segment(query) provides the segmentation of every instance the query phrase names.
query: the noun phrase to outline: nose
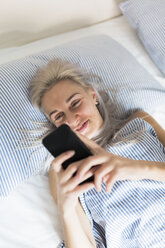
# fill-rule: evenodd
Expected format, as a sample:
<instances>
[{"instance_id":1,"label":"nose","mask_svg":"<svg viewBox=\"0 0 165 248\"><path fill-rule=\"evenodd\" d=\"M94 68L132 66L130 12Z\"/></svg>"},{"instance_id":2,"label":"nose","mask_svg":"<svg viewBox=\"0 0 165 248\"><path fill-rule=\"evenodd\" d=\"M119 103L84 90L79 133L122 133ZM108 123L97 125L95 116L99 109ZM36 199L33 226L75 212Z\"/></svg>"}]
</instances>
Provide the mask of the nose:
<instances>
[{"instance_id":1,"label":"nose","mask_svg":"<svg viewBox=\"0 0 165 248\"><path fill-rule=\"evenodd\" d=\"M66 115L65 122L65 124L69 125L72 129L76 127L78 124L78 114L72 112L68 112Z\"/></svg>"}]
</instances>

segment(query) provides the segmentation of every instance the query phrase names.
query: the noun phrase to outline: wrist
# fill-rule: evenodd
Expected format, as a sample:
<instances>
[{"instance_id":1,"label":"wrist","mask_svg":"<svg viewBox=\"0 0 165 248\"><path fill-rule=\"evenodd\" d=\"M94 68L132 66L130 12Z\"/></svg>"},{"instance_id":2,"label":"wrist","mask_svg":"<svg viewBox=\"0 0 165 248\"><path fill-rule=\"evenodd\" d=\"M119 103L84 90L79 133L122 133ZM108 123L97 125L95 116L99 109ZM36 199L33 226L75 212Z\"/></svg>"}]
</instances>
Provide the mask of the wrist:
<instances>
[{"instance_id":1,"label":"wrist","mask_svg":"<svg viewBox=\"0 0 165 248\"><path fill-rule=\"evenodd\" d=\"M67 221L72 220L73 216L77 215L76 214L76 207L72 206L73 207L64 207L64 205L61 209L59 206L60 217L63 221Z\"/></svg>"},{"instance_id":2,"label":"wrist","mask_svg":"<svg viewBox=\"0 0 165 248\"><path fill-rule=\"evenodd\" d=\"M165 179L165 163L161 162L149 161L144 161L140 160L142 161L136 161L139 162L139 166L141 173L140 172L141 176L141 179L148 179L160 181L164 181Z\"/></svg>"},{"instance_id":3,"label":"wrist","mask_svg":"<svg viewBox=\"0 0 165 248\"><path fill-rule=\"evenodd\" d=\"M76 211L75 211L68 213L69 212L60 213L60 218L62 225L62 227L69 227L67 228L73 227L74 223L75 222L76 222L78 217Z\"/></svg>"}]
</instances>

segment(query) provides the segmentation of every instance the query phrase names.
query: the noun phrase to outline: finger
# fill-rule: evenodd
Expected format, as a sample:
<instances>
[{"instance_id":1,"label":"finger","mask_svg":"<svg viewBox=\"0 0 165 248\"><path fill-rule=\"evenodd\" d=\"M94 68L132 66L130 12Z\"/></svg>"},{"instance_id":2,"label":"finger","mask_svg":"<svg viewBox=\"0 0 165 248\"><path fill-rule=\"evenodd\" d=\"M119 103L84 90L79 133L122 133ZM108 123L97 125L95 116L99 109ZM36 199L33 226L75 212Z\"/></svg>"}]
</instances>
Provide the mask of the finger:
<instances>
[{"instance_id":1,"label":"finger","mask_svg":"<svg viewBox=\"0 0 165 248\"><path fill-rule=\"evenodd\" d=\"M81 177L80 178L84 175L85 175L88 170L89 170L94 166L95 166L99 167L100 165L100 164L104 163L106 158L105 157L104 155L96 155L94 156L90 156L87 158L82 160L82 162L79 167L77 173L77 177Z\"/></svg>"},{"instance_id":2,"label":"finger","mask_svg":"<svg viewBox=\"0 0 165 248\"><path fill-rule=\"evenodd\" d=\"M102 182L106 183L107 179L108 181L109 175L108 174L104 176L102 180Z\"/></svg>"},{"instance_id":3,"label":"finger","mask_svg":"<svg viewBox=\"0 0 165 248\"><path fill-rule=\"evenodd\" d=\"M78 162L71 163L64 171L63 169L60 179L60 183L63 184L69 180L71 178L72 178L77 171L78 168L80 164L80 161L76 161Z\"/></svg>"},{"instance_id":4,"label":"finger","mask_svg":"<svg viewBox=\"0 0 165 248\"><path fill-rule=\"evenodd\" d=\"M71 177L73 177L76 172L76 175L75 175L78 180L80 180L85 176L87 176L88 170L89 172L88 168L84 171L85 172L81 174L81 172L79 175L79 168L81 168L82 164L85 163L86 159L85 159L78 161L70 164L63 172L62 170L62 173L60 177L60 183L63 184L68 181ZM93 175L96 169L96 165L95 167L92 167L89 173Z\"/></svg>"},{"instance_id":5,"label":"finger","mask_svg":"<svg viewBox=\"0 0 165 248\"><path fill-rule=\"evenodd\" d=\"M111 174L112 169L109 164L110 163L106 163L98 169L95 173L94 179L94 183L96 187L97 191L101 191L101 186L105 176L107 178L109 174L110 172Z\"/></svg>"},{"instance_id":6,"label":"finger","mask_svg":"<svg viewBox=\"0 0 165 248\"><path fill-rule=\"evenodd\" d=\"M80 183L84 182L85 180L89 178L93 175L92 172L89 171L85 176L79 179L76 177L72 177L70 180L63 184L62 189L63 187L63 193L66 193L72 191L77 187L78 187Z\"/></svg>"},{"instance_id":7,"label":"finger","mask_svg":"<svg viewBox=\"0 0 165 248\"><path fill-rule=\"evenodd\" d=\"M111 190L113 186L116 181L116 175L117 173L114 169L109 175L109 177L106 183L106 192L109 193L110 193Z\"/></svg>"},{"instance_id":8,"label":"finger","mask_svg":"<svg viewBox=\"0 0 165 248\"><path fill-rule=\"evenodd\" d=\"M62 166L61 166L63 162L70 158L71 157L75 154L75 151L71 151L73 150L69 151L68 151L61 154L54 159L51 165L52 167L57 173L61 171L62 170Z\"/></svg>"},{"instance_id":9,"label":"finger","mask_svg":"<svg viewBox=\"0 0 165 248\"><path fill-rule=\"evenodd\" d=\"M71 192L75 192L79 195L78 196L81 194L86 192L95 187L96 186L92 183L86 183L80 186L77 186L74 191Z\"/></svg>"}]
</instances>

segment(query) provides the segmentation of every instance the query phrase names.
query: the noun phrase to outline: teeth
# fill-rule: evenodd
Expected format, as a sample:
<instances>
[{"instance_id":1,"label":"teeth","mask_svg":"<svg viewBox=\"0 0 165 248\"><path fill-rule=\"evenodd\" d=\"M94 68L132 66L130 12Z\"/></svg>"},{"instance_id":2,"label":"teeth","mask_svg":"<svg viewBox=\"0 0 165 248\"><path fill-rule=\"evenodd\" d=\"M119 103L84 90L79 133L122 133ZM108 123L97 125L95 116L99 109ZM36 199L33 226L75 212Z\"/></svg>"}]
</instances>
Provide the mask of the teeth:
<instances>
[{"instance_id":1,"label":"teeth","mask_svg":"<svg viewBox=\"0 0 165 248\"><path fill-rule=\"evenodd\" d=\"M76 130L78 131L84 126L84 122L81 127Z\"/></svg>"},{"instance_id":2,"label":"teeth","mask_svg":"<svg viewBox=\"0 0 165 248\"><path fill-rule=\"evenodd\" d=\"M78 129L77 128L78 132L82 127L83 125Z\"/></svg>"}]
</instances>

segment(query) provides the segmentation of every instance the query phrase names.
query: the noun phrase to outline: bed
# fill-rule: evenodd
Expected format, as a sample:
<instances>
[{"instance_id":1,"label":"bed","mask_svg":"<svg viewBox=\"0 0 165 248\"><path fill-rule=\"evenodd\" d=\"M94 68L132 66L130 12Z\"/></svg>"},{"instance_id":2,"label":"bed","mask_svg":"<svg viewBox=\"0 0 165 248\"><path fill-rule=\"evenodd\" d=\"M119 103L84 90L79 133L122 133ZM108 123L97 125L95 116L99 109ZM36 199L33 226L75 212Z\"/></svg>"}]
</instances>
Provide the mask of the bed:
<instances>
[{"instance_id":1,"label":"bed","mask_svg":"<svg viewBox=\"0 0 165 248\"><path fill-rule=\"evenodd\" d=\"M1 34L0 53L0 66L3 68L10 64L14 65L15 61L22 61L29 56L37 55L64 44L90 37L96 39L101 36L112 38L125 48L138 62L152 78L157 86L156 87L161 88L161 101L155 100L158 104L154 104L153 108L150 107L150 113L159 123L165 129L165 67L158 67L153 58L147 50L139 36L140 31L130 24L131 17L126 18L127 7L125 3L119 7L119 3L128 1L113 1L109 0L99 1L74 1L62 2L54 1L36 1L36 4L32 1L17 1L14 6L10 6L6 7L10 1L3 1L2 8L0 14L4 22L0 23L2 30ZM40 171L36 169L34 173L20 181L11 188L6 195L1 193L0 206L0 247L5 248L38 248L36 247L45 248L58 247L63 238L57 207L49 191L48 173ZM165 40L165 24L162 28L162 40ZM6 21L7 15L13 13L10 21ZM29 23L26 18L31 16L31 20ZM48 167L52 158L46 162ZM31 9L31 4L35 5L33 11ZM165 46L161 53L165 55ZM49 15L49 19L45 19L45 15ZM163 1L156 1L163 5ZM163 11L165 11L165 5L162 6ZM53 17L53 13L58 15ZM24 2L24 6L20 3Z\"/></svg>"}]
</instances>

